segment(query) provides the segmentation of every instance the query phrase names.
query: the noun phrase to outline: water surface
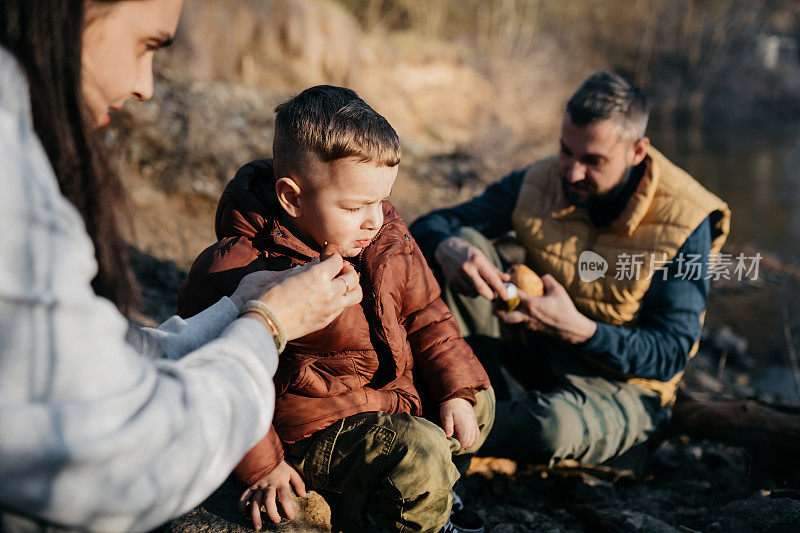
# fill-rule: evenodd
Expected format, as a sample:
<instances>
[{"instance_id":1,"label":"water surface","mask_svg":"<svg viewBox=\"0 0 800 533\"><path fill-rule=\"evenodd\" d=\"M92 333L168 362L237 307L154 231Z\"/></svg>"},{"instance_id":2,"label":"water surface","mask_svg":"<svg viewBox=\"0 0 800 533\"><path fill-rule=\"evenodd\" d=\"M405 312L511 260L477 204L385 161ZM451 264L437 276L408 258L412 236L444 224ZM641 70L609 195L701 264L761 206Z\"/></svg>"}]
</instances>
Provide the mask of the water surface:
<instances>
[{"instance_id":1,"label":"water surface","mask_svg":"<svg viewBox=\"0 0 800 533\"><path fill-rule=\"evenodd\" d=\"M800 122L745 124L674 124L655 120L648 131L653 145L730 205L733 215L729 244L750 246L776 256L787 265L800 266ZM788 370L789 360L785 331L784 308L788 312L790 332L794 346L800 350L800 283L787 277L767 278L757 287L726 284L724 288L712 287L707 320L728 325L748 339L751 354L759 362L753 377L758 388L780 393L787 402L800 403L793 376Z\"/></svg>"}]
</instances>

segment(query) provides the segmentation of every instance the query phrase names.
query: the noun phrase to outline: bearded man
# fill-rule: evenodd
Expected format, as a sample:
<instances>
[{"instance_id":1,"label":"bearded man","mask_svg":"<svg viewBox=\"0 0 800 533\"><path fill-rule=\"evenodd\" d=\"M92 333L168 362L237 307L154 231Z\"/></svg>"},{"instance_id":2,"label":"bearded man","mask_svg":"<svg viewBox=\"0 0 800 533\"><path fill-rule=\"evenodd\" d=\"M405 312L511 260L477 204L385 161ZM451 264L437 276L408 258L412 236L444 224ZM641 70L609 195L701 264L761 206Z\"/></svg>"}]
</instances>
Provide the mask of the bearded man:
<instances>
[{"instance_id":1,"label":"bearded man","mask_svg":"<svg viewBox=\"0 0 800 533\"><path fill-rule=\"evenodd\" d=\"M494 428L483 448L486 453L552 464L569 457L587 465L604 462L647 440L668 421L677 386L688 360L697 352L710 284L708 272L729 233L730 211L726 204L651 146L645 133L649 113L647 99L638 87L614 73L602 72L589 76L568 101L562 125L559 154L512 173L487 188L483 194L463 204L429 213L410 227L431 265L441 269L447 302L491 376L498 398ZM505 266L491 240L513 231L525 250L525 263L543 278L544 291L541 296L522 295L518 311L500 312L494 302L507 299ZM512 327L504 324L523 324L526 332L523 344L509 340Z\"/></svg>"}]
</instances>

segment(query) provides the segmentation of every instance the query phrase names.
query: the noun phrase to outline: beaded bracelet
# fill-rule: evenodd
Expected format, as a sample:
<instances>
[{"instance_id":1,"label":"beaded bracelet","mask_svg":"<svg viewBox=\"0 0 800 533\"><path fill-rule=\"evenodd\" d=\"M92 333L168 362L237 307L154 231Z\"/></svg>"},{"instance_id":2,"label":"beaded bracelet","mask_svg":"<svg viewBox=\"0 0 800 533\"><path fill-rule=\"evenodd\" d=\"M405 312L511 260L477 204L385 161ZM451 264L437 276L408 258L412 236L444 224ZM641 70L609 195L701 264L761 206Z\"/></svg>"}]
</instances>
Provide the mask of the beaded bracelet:
<instances>
[{"instance_id":1,"label":"beaded bracelet","mask_svg":"<svg viewBox=\"0 0 800 533\"><path fill-rule=\"evenodd\" d=\"M281 325L273 311L263 302L256 300L249 300L241 306L239 317L248 312L255 312L264 318L273 336L279 355L285 349L287 340L285 331Z\"/></svg>"}]
</instances>

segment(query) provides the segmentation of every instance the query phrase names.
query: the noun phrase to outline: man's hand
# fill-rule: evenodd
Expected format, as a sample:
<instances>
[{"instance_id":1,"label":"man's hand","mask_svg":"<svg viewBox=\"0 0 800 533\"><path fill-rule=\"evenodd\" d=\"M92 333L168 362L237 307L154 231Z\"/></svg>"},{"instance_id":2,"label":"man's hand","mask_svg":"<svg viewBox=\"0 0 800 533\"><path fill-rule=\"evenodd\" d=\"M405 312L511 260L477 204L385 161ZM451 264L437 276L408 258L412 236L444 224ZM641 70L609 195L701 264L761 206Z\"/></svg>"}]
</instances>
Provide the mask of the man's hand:
<instances>
[{"instance_id":1,"label":"man's hand","mask_svg":"<svg viewBox=\"0 0 800 533\"><path fill-rule=\"evenodd\" d=\"M302 497L306 496L305 486L299 473L290 465L283 460L278 466L256 483L244 491L239 500L239 510L244 514L248 501L250 505L250 511L254 527L259 531L262 526L260 505L265 507L268 516L276 525L282 520L278 511L276 498L280 500L286 516L290 521L295 515L292 500L291 487L293 486L298 496Z\"/></svg>"},{"instance_id":2,"label":"man's hand","mask_svg":"<svg viewBox=\"0 0 800 533\"><path fill-rule=\"evenodd\" d=\"M539 297L531 297L520 291L520 304L516 311L511 312L497 311L496 313L503 322L509 324L525 323L528 328L560 339L572 344L577 344L587 341L594 335L596 328L596 323L578 311L564 287L549 274L542 277L545 292Z\"/></svg>"},{"instance_id":3,"label":"man's hand","mask_svg":"<svg viewBox=\"0 0 800 533\"><path fill-rule=\"evenodd\" d=\"M440 407L440 414L442 426L447 437L455 437L461 445L461 450L466 449L474 445L479 436L479 428L474 410L470 402L462 398L454 398L444 402Z\"/></svg>"},{"instance_id":4,"label":"man's hand","mask_svg":"<svg viewBox=\"0 0 800 533\"><path fill-rule=\"evenodd\" d=\"M492 265L489 259L477 248L457 237L449 237L441 242L436 249L435 258L441 267L448 284L459 292L472 297L480 295L492 301L498 296L505 301L508 297L502 282L510 280L509 275L500 271Z\"/></svg>"}]
</instances>

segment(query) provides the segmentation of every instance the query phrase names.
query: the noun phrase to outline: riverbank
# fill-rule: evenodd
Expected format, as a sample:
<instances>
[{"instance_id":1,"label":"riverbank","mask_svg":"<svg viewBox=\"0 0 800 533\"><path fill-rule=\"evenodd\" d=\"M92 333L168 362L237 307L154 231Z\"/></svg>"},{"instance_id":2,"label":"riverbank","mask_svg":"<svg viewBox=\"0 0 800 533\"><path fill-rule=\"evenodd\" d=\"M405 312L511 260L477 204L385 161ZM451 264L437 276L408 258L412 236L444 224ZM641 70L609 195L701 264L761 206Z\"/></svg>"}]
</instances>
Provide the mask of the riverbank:
<instances>
[{"instance_id":1,"label":"riverbank","mask_svg":"<svg viewBox=\"0 0 800 533\"><path fill-rule=\"evenodd\" d=\"M611 466L584 468L568 463L551 468L512 462L505 459L476 458L467 476L458 483L457 490L467 505L482 517L489 533L562 532L664 533L719 532L790 532L800 530L800 493L797 473L769 464L769 458L749 456L745 450L721 443L672 434L626 455ZM297 519L264 529L286 533L339 531L336 521L348 523L348 531L384 531L362 510L363 500L345 505L329 497L333 510L319 494L313 493L307 500L295 500L299 510ZM212 533L244 533L252 530L248 518L237 514L235 504L241 488L230 480L206 502L191 513L167 526L164 533L187 533L200 530ZM707 395L740 395L743 391L738 383L716 377L720 353L704 349L689 366L684 384ZM731 335L725 334L708 339L708 344L719 347L730 346ZM331 528L331 512L335 523Z\"/></svg>"},{"instance_id":2,"label":"riverbank","mask_svg":"<svg viewBox=\"0 0 800 533\"><path fill-rule=\"evenodd\" d=\"M800 476L787 465L773 464L768 456L753 457L743 449L718 442L691 439L681 434L670 434L607 468L586 469L567 464L554 469L502 460L476 460L470 473L456 489L488 525L488 532L567 531L659 532L796 531L800 513ZM686 391L710 400L755 398L777 403L794 402L797 389L786 358L771 365L787 382L779 384L765 374L765 361L755 356L747 339L728 324L712 321L705 327L699 355L690 362L682 385ZM185 278L185 271L171 261L163 261L140 251L134 251L134 264L144 290L144 311L140 318L155 323L174 313L176 288ZM797 270L766 253L759 280L740 283L723 280L712 287L711 308L728 309L731 316L759 312L742 304L768 290L778 291L797 280ZM217 533L250 531L247 518L236 514L237 487L229 482L208 501L188 516L171 524L166 531L180 533L202 530ZM274 528L278 531L331 531L331 512L325 500L317 495L303 503L303 517ZM425 162L439 173L443 190L452 190L446 179L461 162L455 158L446 165L440 161ZM355 531L374 530L366 518L349 509L334 506L334 517L344 514L357 524ZM754 250L729 247L728 252L750 253ZM721 312L711 312L712 318L723 316ZM428 170L424 183L431 183Z\"/></svg>"}]
</instances>

